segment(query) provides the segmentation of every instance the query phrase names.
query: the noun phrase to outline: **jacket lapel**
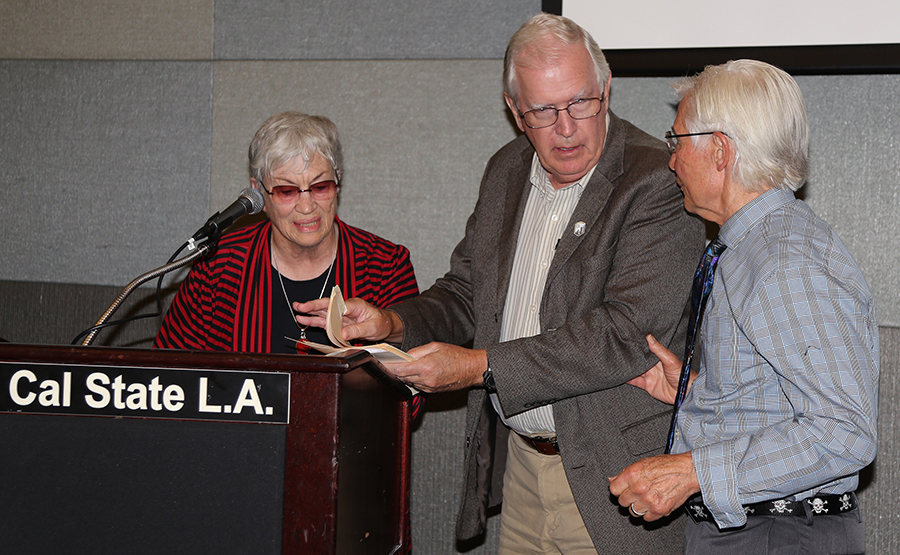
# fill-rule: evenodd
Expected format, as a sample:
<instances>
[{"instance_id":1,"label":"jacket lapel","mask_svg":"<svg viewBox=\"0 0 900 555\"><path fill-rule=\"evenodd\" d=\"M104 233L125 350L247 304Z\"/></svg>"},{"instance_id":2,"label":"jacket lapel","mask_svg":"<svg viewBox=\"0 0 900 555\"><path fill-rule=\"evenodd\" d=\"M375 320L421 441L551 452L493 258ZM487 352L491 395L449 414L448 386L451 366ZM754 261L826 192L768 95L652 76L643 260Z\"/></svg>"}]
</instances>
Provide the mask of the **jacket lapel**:
<instances>
[{"instance_id":1,"label":"jacket lapel","mask_svg":"<svg viewBox=\"0 0 900 555\"><path fill-rule=\"evenodd\" d=\"M530 144L522 151L522 164L512 171L508 182L513 185L506 187L506 196L503 207L515 207L514 211L510 209L502 210L503 220L500 231L498 250L498 283L497 298L500 302L499 311L501 316L505 305L518 238L521 223L526 203L531 187L529 177L534 151Z\"/></svg>"},{"instance_id":2,"label":"jacket lapel","mask_svg":"<svg viewBox=\"0 0 900 555\"><path fill-rule=\"evenodd\" d=\"M583 193L557 246L548 274L544 294L556 276L567 263L574 252L591 233L594 225L601 225L600 216L614 188L613 182L623 174L625 137L622 120L609 111L609 128L600 160ZM575 234L575 227L584 225L583 233Z\"/></svg>"}]
</instances>

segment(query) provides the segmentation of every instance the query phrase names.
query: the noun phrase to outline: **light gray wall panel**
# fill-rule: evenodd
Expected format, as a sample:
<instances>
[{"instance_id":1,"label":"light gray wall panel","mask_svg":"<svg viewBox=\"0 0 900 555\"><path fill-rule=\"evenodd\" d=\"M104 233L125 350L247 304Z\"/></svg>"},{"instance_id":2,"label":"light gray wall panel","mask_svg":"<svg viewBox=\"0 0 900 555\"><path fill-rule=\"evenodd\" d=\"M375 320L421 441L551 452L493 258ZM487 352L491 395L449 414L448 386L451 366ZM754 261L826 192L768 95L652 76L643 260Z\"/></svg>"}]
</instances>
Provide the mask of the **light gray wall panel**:
<instances>
[{"instance_id":1,"label":"light gray wall panel","mask_svg":"<svg viewBox=\"0 0 900 555\"><path fill-rule=\"evenodd\" d=\"M878 452L874 464L863 470L860 477L860 503L864 517L868 554L900 554L900 511L897 507L897 500L900 495L900 446L900 410L896 409L900 402L900 328L880 327L881 351L881 374L879 394L878 441Z\"/></svg>"},{"instance_id":2,"label":"light gray wall panel","mask_svg":"<svg viewBox=\"0 0 900 555\"><path fill-rule=\"evenodd\" d=\"M220 60L289 59L407 59L502 58L509 38L528 18L540 12L542 2L535 0L493 0L485 2L465 0L449 0L426 2L415 0L291 0L284 2L248 2L244 0L218 0L215 7L215 58Z\"/></svg>"},{"instance_id":3,"label":"light gray wall panel","mask_svg":"<svg viewBox=\"0 0 900 555\"><path fill-rule=\"evenodd\" d=\"M797 76L806 101L810 124L810 174L808 182L798 193L822 218L834 227L846 243L863 270L875 297L879 325L900 326L900 204L900 157L896 132L900 125L900 104L885 101L900 87L900 75L844 75L840 76ZM659 138L672 126L677 98L668 84L675 80L664 78L613 78L611 98L613 111Z\"/></svg>"},{"instance_id":4,"label":"light gray wall panel","mask_svg":"<svg viewBox=\"0 0 900 555\"><path fill-rule=\"evenodd\" d=\"M900 158L897 131L900 126L900 104L884 101L893 97L900 86L900 75L828 76L798 78L807 103L811 126L810 177L805 189L806 199L818 214L838 231L859 263L876 298L879 325L900 327L900 187Z\"/></svg>"},{"instance_id":5,"label":"light gray wall panel","mask_svg":"<svg viewBox=\"0 0 900 555\"><path fill-rule=\"evenodd\" d=\"M3 207L0 279L125 286L137 276L159 266L205 221L208 211L211 110L211 67L209 62L72 62L0 61L0 203Z\"/></svg>"},{"instance_id":6,"label":"light gray wall panel","mask_svg":"<svg viewBox=\"0 0 900 555\"><path fill-rule=\"evenodd\" d=\"M466 220L473 207L485 162L498 148L516 136L502 99L501 61L446 61L306 62L216 62L212 174L214 206L227 206L248 183L247 148L256 130L268 116L290 109L328 116L337 124L345 151L345 173L338 213L343 220L409 247L421 286L428 286L449 268L449 254L463 235Z\"/></svg>"},{"instance_id":7,"label":"light gray wall panel","mask_svg":"<svg viewBox=\"0 0 900 555\"><path fill-rule=\"evenodd\" d=\"M4 0L0 5L0 58L57 59L171 59L178 60L195 59L210 60L212 56L213 34L213 0L51 0Z\"/></svg>"}]
</instances>

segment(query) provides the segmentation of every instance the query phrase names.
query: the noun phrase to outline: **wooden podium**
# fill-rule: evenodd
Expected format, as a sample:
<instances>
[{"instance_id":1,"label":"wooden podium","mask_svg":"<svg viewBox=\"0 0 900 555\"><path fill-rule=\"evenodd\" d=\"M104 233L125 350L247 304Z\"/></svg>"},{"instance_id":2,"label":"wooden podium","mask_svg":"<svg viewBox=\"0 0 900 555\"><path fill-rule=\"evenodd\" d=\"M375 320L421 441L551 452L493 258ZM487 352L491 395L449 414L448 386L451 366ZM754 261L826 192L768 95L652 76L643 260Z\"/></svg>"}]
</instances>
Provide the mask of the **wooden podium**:
<instances>
[{"instance_id":1,"label":"wooden podium","mask_svg":"<svg viewBox=\"0 0 900 555\"><path fill-rule=\"evenodd\" d=\"M346 358L4 344L0 343L0 447L0 471L5 485L0 489L0 540L8 553L81 553L102 554L175 553L392 554L409 552L409 492L410 438L408 389L383 375L375 358L361 350Z\"/></svg>"}]
</instances>

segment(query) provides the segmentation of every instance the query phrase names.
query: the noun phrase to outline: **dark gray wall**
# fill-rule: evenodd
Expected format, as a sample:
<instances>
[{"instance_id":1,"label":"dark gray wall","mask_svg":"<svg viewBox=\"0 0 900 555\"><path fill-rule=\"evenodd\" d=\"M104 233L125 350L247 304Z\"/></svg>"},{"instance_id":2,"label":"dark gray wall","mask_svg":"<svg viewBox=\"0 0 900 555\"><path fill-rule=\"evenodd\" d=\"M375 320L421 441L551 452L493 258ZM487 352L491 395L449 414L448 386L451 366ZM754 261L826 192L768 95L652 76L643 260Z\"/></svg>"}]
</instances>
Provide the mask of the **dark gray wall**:
<instances>
[{"instance_id":1,"label":"dark gray wall","mask_svg":"<svg viewBox=\"0 0 900 555\"><path fill-rule=\"evenodd\" d=\"M409 247L423 288L447 270L450 251L461 237L486 159L516 133L501 97L500 74L505 43L518 26L541 9L538 0L434 1L314 0L278 2L124 0L117 2L37 0L0 3L0 233L0 337L20 342L65 343L94 322L126 283L161 264L215 211L227 206L247 184L246 149L254 131L269 115L289 108L329 116L338 124L345 147L346 173L339 212L343 219ZM880 324L899 327L900 171L894 133L900 126L900 106L889 101L900 86L898 75L842 75L798 77L807 100L812 126L811 179L802 193L815 210L838 229L860 262L877 299ZM484 544L458 547L452 539L460 475L464 395L433 395L413 437L413 532L416 553L494 553L497 519L493 518ZM669 78L613 78L612 110L659 137L669 128L675 112ZM895 530L896 457L879 455L872 497L894 517L870 513L870 542L881 554L900 550ZM882 453L894 454L896 362L883 380ZM147 346L156 326L152 319L97 337L100 344ZM153 308L144 289L131 304Z\"/></svg>"}]
</instances>

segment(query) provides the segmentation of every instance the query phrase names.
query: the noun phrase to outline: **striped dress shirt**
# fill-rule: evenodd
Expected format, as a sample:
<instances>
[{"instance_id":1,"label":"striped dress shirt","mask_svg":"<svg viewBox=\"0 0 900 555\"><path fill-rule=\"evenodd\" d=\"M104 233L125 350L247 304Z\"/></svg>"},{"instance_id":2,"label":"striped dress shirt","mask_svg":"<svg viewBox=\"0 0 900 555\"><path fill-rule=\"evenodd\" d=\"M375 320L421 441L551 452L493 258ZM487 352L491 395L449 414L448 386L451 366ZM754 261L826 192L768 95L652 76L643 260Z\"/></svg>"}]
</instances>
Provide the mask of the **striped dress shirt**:
<instances>
[{"instance_id":1,"label":"striped dress shirt","mask_svg":"<svg viewBox=\"0 0 900 555\"><path fill-rule=\"evenodd\" d=\"M538 335L540 331L540 304L549 269L559 240L567 228L572 214L583 192L593 173L594 167L577 182L558 190L552 186L546 173L535 153L530 172L530 191L521 223L501 327L501 342ZM492 404L504 423L516 432L526 435L555 435L555 426L551 404L506 417L504 414L497 394L491 394Z\"/></svg>"}]
</instances>

